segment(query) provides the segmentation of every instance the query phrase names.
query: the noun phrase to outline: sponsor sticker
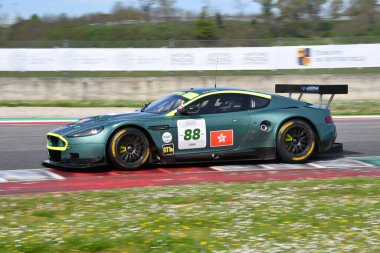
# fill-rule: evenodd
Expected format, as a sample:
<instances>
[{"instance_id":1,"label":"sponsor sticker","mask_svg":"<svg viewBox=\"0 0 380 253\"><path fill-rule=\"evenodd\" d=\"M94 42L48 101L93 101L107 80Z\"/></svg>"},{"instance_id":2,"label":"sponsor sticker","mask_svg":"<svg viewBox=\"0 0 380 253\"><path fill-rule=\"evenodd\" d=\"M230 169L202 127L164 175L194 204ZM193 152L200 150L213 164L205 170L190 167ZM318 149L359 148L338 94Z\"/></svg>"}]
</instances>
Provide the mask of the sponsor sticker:
<instances>
[{"instance_id":1,"label":"sponsor sticker","mask_svg":"<svg viewBox=\"0 0 380 253\"><path fill-rule=\"evenodd\" d=\"M217 131L211 131L210 134L210 147L228 146L232 146L233 144L233 130L221 130Z\"/></svg>"},{"instance_id":2,"label":"sponsor sticker","mask_svg":"<svg viewBox=\"0 0 380 253\"><path fill-rule=\"evenodd\" d=\"M162 139L164 143L170 143L172 140L172 134L169 132L165 132L164 134L163 132Z\"/></svg>"},{"instance_id":3,"label":"sponsor sticker","mask_svg":"<svg viewBox=\"0 0 380 253\"><path fill-rule=\"evenodd\" d=\"M206 125L204 119L189 119L187 120L177 120L178 136L178 149L183 150L187 149L206 148Z\"/></svg>"},{"instance_id":4,"label":"sponsor sticker","mask_svg":"<svg viewBox=\"0 0 380 253\"><path fill-rule=\"evenodd\" d=\"M166 144L162 146L162 151L163 155L173 155L174 153L174 144L170 143L172 144Z\"/></svg>"},{"instance_id":5,"label":"sponsor sticker","mask_svg":"<svg viewBox=\"0 0 380 253\"><path fill-rule=\"evenodd\" d=\"M311 63L311 48L299 48L298 51L298 64L302 66L309 66Z\"/></svg>"}]
</instances>

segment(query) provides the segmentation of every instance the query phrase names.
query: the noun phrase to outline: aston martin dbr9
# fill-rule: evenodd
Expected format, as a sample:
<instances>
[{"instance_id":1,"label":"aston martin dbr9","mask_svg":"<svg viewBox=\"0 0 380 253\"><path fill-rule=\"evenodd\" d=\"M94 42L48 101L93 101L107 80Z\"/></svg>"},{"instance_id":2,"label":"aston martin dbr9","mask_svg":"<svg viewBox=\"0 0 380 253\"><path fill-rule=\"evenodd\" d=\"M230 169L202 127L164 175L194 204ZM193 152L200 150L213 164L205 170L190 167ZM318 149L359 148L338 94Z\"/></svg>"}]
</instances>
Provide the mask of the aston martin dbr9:
<instances>
[{"instance_id":1,"label":"aston martin dbr9","mask_svg":"<svg viewBox=\"0 0 380 253\"><path fill-rule=\"evenodd\" d=\"M140 168L147 164L169 164L193 162L237 160L260 160L279 159L285 162L305 162L316 152L326 151L334 144L337 134L328 106L307 103L300 100L278 95L248 90L227 88L203 88L180 91L159 99L132 113L96 116L82 119L54 130L47 134L47 146L49 159L42 164L46 166L77 167L92 167L98 165L108 165L113 168L130 170ZM346 93L347 87L341 91L340 86L327 86L327 90L322 86L302 86L278 85L275 91L294 93L304 93L327 94Z\"/></svg>"}]
</instances>

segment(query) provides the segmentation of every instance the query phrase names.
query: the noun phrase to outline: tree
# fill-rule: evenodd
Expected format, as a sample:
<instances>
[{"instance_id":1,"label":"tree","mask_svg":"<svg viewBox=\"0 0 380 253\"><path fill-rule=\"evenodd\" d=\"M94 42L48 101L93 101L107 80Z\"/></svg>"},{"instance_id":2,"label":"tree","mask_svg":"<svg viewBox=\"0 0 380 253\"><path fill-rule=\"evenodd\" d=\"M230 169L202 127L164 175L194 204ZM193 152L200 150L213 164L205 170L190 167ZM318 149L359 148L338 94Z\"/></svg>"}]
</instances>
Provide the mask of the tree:
<instances>
[{"instance_id":1,"label":"tree","mask_svg":"<svg viewBox=\"0 0 380 253\"><path fill-rule=\"evenodd\" d=\"M195 29L194 33L197 39L204 40L211 40L216 39L216 29L212 21L207 18L207 7L203 7L203 8L199 17L195 22Z\"/></svg>"},{"instance_id":2,"label":"tree","mask_svg":"<svg viewBox=\"0 0 380 253\"><path fill-rule=\"evenodd\" d=\"M140 0L140 5L142 10L144 14L145 19L146 21L150 21L151 17L152 6L154 5L155 1L156 0Z\"/></svg>"},{"instance_id":3,"label":"tree","mask_svg":"<svg viewBox=\"0 0 380 253\"><path fill-rule=\"evenodd\" d=\"M321 26L321 17L322 9L327 0L282 0L277 2L277 6L279 11L279 15L281 20L282 30L286 33L292 34L298 36L305 36L312 31L319 31Z\"/></svg>"},{"instance_id":4,"label":"tree","mask_svg":"<svg viewBox=\"0 0 380 253\"><path fill-rule=\"evenodd\" d=\"M347 11L348 15L355 16L362 16L366 17L368 24L372 25L376 23L377 7L377 0L350 0L350 4L348 9Z\"/></svg>"},{"instance_id":5,"label":"tree","mask_svg":"<svg viewBox=\"0 0 380 253\"><path fill-rule=\"evenodd\" d=\"M163 17L167 18L168 17L174 16L175 12L175 7L176 0L157 0L157 1L159 7L159 11Z\"/></svg>"},{"instance_id":6,"label":"tree","mask_svg":"<svg viewBox=\"0 0 380 253\"><path fill-rule=\"evenodd\" d=\"M112 8L112 13L117 13L123 11L125 8L122 2L120 1L116 1L118 2L115 2Z\"/></svg>"},{"instance_id":7,"label":"tree","mask_svg":"<svg viewBox=\"0 0 380 253\"><path fill-rule=\"evenodd\" d=\"M38 15L36 14L32 14L32 16L30 18L31 21L34 22L38 22L40 19Z\"/></svg>"},{"instance_id":8,"label":"tree","mask_svg":"<svg viewBox=\"0 0 380 253\"><path fill-rule=\"evenodd\" d=\"M343 10L342 10L344 5L344 1L342 0L333 0L330 4L330 16L335 19L336 19L340 17Z\"/></svg>"},{"instance_id":9,"label":"tree","mask_svg":"<svg viewBox=\"0 0 380 253\"><path fill-rule=\"evenodd\" d=\"M222 29L224 28L224 24L222 16L218 11L215 16L216 21L218 28Z\"/></svg>"},{"instance_id":10,"label":"tree","mask_svg":"<svg viewBox=\"0 0 380 253\"><path fill-rule=\"evenodd\" d=\"M264 20L264 22L268 25L270 30L273 34L277 34L278 32L278 28L277 30L278 25L276 21L276 18L274 17L273 10L276 5L276 4L275 0L254 0L254 2L259 3L261 6L262 11L261 16Z\"/></svg>"},{"instance_id":11,"label":"tree","mask_svg":"<svg viewBox=\"0 0 380 253\"><path fill-rule=\"evenodd\" d=\"M307 17L313 20L313 21L318 20L319 23L323 5L325 4L327 0L308 0L310 1L306 1L306 13Z\"/></svg>"},{"instance_id":12,"label":"tree","mask_svg":"<svg viewBox=\"0 0 380 253\"><path fill-rule=\"evenodd\" d=\"M268 19L272 17L273 15L273 11L272 11L275 5L276 5L275 1L271 0L255 0L253 1L260 4L262 9L262 13L261 13L264 19Z\"/></svg>"}]
</instances>

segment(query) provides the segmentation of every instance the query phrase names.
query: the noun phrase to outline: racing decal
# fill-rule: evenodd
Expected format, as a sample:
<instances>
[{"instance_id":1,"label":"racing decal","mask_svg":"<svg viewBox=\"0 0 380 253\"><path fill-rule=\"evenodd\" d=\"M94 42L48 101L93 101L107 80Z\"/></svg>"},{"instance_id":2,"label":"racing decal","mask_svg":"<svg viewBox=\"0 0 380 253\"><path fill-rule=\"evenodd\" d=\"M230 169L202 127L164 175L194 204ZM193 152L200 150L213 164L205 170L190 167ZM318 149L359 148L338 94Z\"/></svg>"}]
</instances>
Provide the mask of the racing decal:
<instances>
[{"instance_id":1,"label":"racing decal","mask_svg":"<svg viewBox=\"0 0 380 253\"><path fill-rule=\"evenodd\" d=\"M193 92L176 92L176 94L184 97L190 100L200 95L200 94Z\"/></svg>"},{"instance_id":2,"label":"racing decal","mask_svg":"<svg viewBox=\"0 0 380 253\"><path fill-rule=\"evenodd\" d=\"M177 120L178 136L178 149L182 150L187 149L206 148L206 125L204 119L189 119L187 120Z\"/></svg>"},{"instance_id":3,"label":"racing decal","mask_svg":"<svg viewBox=\"0 0 380 253\"><path fill-rule=\"evenodd\" d=\"M174 153L174 144L166 144L162 146L162 151L163 155L173 155Z\"/></svg>"},{"instance_id":4,"label":"racing decal","mask_svg":"<svg viewBox=\"0 0 380 253\"><path fill-rule=\"evenodd\" d=\"M211 131L210 134L210 147L228 146L232 146L233 144L233 130L221 130L217 131Z\"/></svg>"},{"instance_id":5,"label":"racing decal","mask_svg":"<svg viewBox=\"0 0 380 253\"><path fill-rule=\"evenodd\" d=\"M190 100L198 96L199 96L199 94L192 92L188 92L188 93L181 95L184 97Z\"/></svg>"},{"instance_id":6,"label":"racing decal","mask_svg":"<svg viewBox=\"0 0 380 253\"><path fill-rule=\"evenodd\" d=\"M162 139L164 143L170 143L172 140L172 134L169 132L165 132L164 134L163 132Z\"/></svg>"}]
</instances>

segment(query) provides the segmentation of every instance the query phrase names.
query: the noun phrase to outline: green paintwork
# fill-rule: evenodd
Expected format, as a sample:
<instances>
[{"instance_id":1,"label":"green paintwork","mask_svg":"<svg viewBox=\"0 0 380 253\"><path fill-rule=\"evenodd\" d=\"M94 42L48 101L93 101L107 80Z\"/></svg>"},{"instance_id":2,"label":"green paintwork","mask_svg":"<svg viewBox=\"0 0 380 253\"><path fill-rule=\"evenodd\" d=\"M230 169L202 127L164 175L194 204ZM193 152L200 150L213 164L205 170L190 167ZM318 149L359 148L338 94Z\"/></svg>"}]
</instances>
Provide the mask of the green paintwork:
<instances>
[{"instance_id":1,"label":"green paintwork","mask_svg":"<svg viewBox=\"0 0 380 253\"><path fill-rule=\"evenodd\" d=\"M179 95L188 96L185 106L202 97L218 93L229 93L251 95L270 99L269 105L263 108L232 112L213 114L180 115L174 112L160 114L156 113L140 112L112 115L104 115L88 118L88 120L81 120L54 130L50 132L61 136L68 141L68 149L61 152L61 159L70 159L70 153L79 153L81 158L106 158L107 142L116 130L129 126L137 127L143 130L149 137L152 143L162 156L162 146L169 143L174 143L174 157L191 154L210 153L232 150L243 150L259 148L276 148L276 138L278 130L283 123L292 118L302 118L309 121L314 127L321 142L335 141L336 135L335 124L326 124L325 119L330 113L329 109L319 107L299 101L276 95L246 90L221 88L193 89L175 93ZM179 135L177 126L179 120L187 120L190 119L204 119L206 126L206 132L203 138L207 138L205 147L190 149L179 149ZM219 130L233 130L233 145L226 146L210 147L210 132ZM94 128L104 125L104 130L97 135L73 138L67 136L81 130ZM260 128L260 124L264 121L270 121L270 130L264 133ZM170 132L172 140L166 144L163 140L164 132ZM153 130L151 126L169 126L168 130ZM291 137L287 137L285 141L291 141ZM188 93L196 93L196 95Z\"/></svg>"}]
</instances>

